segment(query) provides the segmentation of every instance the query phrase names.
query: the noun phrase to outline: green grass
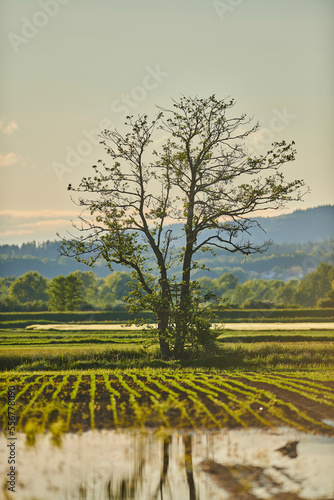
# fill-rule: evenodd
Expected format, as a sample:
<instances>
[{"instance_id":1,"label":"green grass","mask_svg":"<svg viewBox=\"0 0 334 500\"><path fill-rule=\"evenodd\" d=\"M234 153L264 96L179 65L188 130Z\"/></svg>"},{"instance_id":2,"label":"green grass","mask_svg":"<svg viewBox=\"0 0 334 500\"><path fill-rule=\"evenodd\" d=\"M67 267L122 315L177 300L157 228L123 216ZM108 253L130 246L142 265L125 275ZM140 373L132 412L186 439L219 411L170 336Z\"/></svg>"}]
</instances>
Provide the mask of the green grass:
<instances>
[{"instance_id":1,"label":"green grass","mask_svg":"<svg viewBox=\"0 0 334 500\"><path fill-rule=\"evenodd\" d=\"M240 342L244 343L255 342L287 342L334 341L334 330L285 330L287 331L279 330L267 330L251 331L247 330L241 331L234 331L227 329L217 338L221 342Z\"/></svg>"},{"instance_id":2,"label":"green grass","mask_svg":"<svg viewBox=\"0 0 334 500\"><path fill-rule=\"evenodd\" d=\"M182 361L172 360L168 362L161 360L157 343L149 345L143 331L128 331L124 330L110 331L53 332L22 330L0 330L0 370L36 371L90 369L121 369L150 367L155 368L176 368L195 367L237 370L285 370L320 369L334 366L334 331L328 331L265 331L257 332L241 331L233 332L225 331L219 338L220 342L215 355L191 357Z\"/></svg>"},{"instance_id":3,"label":"green grass","mask_svg":"<svg viewBox=\"0 0 334 500\"><path fill-rule=\"evenodd\" d=\"M293 370L334 368L334 342L294 342L290 343L278 342L254 342L250 343L223 343L214 355L189 358L182 361L174 360L167 362L161 360L158 346L152 346L146 349L142 347L126 344L104 345L59 346L31 347L0 347L0 365L2 370L33 371L92 369L121 369L150 367L155 368L162 368L171 367L175 368L194 367L236 370Z\"/></svg>"},{"instance_id":4,"label":"green grass","mask_svg":"<svg viewBox=\"0 0 334 500\"><path fill-rule=\"evenodd\" d=\"M100 344L110 344L121 343L142 344L146 340L141 331L129 331L125 330L105 331L97 331L93 329L92 331L37 331L19 329L15 330L0 330L0 346L14 346L32 345L34 346L61 345Z\"/></svg>"}]
</instances>

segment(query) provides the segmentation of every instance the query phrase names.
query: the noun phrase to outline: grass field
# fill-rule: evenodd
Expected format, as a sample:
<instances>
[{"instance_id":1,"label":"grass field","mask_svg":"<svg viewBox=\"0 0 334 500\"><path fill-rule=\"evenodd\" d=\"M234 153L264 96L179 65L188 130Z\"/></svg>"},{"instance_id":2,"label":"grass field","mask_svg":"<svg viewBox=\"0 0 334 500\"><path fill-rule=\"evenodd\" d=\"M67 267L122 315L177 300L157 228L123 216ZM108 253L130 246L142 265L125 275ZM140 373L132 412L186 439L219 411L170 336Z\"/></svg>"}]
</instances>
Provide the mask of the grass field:
<instances>
[{"instance_id":1,"label":"grass field","mask_svg":"<svg viewBox=\"0 0 334 500\"><path fill-rule=\"evenodd\" d=\"M16 429L24 431L32 441L37 432L49 431L57 438L64 432L93 429L136 428L185 428L262 427L266 428L285 425L300 430L334 435L334 332L329 330L233 332L226 330L222 333L217 351L211 356L193 356L183 361L173 360L166 362L160 359L158 345L150 343L142 331L48 331L18 330L7 329L0 331L0 393L1 403L0 418L2 430L6 429L7 411L6 395L9 386L16 386Z\"/></svg>"},{"instance_id":2,"label":"grass field","mask_svg":"<svg viewBox=\"0 0 334 500\"><path fill-rule=\"evenodd\" d=\"M170 368L179 369L187 367L239 370L274 370L316 369L334 366L333 331L320 330L304 331L279 331L233 332L226 330L219 338L219 346L215 355L193 357L182 361L172 360L167 363L160 358L158 346L151 341L142 331L128 331L124 330L110 331L57 332L22 330L0 330L0 370L34 371L39 370L107 369Z\"/></svg>"}]
</instances>

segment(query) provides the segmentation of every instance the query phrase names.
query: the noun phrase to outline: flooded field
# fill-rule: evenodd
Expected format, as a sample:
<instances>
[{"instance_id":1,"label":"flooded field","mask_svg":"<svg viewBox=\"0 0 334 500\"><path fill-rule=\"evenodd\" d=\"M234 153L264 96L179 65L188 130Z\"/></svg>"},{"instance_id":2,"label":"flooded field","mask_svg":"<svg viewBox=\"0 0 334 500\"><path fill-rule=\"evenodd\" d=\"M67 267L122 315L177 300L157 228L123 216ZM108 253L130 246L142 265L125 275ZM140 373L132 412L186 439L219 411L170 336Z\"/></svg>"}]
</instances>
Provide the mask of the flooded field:
<instances>
[{"instance_id":1,"label":"flooded field","mask_svg":"<svg viewBox=\"0 0 334 500\"><path fill-rule=\"evenodd\" d=\"M333 377L334 355L332 339L334 324L322 323L320 332L316 330L318 323L244 323L225 324L227 333L215 356L198 367L196 358L185 367L176 366L175 362L162 366L153 349L143 347L143 332L128 331L120 325L59 325L60 332L28 330L4 331L1 339L0 416L0 500L270 500L333 500L334 496L334 381ZM8 491L10 445L15 449L15 492ZM15 390L15 438L7 436L11 404L8 396ZM45 325L52 330L56 325Z\"/></svg>"},{"instance_id":2,"label":"flooded field","mask_svg":"<svg viewBox=\"0 0 334 500\"><path fill-rule=\"evenodd\" d=\"M64 434L60 443L54 444L49 433L37 435L35 443L28 445L25 434L17 434L17 470L16 491L7 495L5 484L1 484L3 498L22 500L109 500L114 499L157 500L284 499L332 499L334 495L334 481L332 464L334 459L334 437L318 436L284 428L270 430L222 430L218 432L184 432L95 431L90 431L79 434ZM0 435L0 464L1 477L5 477L8 470L5 435Z\"/></svg>"}]
</instances>

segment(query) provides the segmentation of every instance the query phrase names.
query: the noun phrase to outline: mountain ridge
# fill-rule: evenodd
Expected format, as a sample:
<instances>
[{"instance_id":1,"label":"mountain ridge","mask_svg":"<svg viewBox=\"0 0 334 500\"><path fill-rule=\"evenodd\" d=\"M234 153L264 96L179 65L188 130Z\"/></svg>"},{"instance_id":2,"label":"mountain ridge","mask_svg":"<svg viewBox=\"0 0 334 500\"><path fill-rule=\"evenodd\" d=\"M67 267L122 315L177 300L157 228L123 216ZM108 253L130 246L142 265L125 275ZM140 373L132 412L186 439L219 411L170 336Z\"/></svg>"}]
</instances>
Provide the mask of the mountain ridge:
<instances>
[{"instance_id":1,"label":"mountain ridge","mask_svg":"<svg viewBox=\"0 0 334 500\"><path fill-rule=\"evenodd\" d=\"M257 254L246 259L240 254L230 254L226 251L219 250L215 258L208 252L198 255L198 262L211 269L213 274L218 274L226 271L226 267L237 267L252 272L263 274L270 273L272 268L279 266L285 269L291 269L296 266L302 268L304 274L312 270L304 263L311 262L329 262L333 261L332 250L334 235L334 205L325 205L306 209L299 209L289 214L280 215L273 217L262 217L256 218L263 230L254 227L250 240L256 244L262 243L266 239L274 242L263 255ZM88 266L78 263L73 259L59 255L58 249L60 242L54 241L48 241L38 245L34 242L30 242L20 245L0 245L0 277L11 276L19 276L29 271L37 271L49 278L60 275L65 275L76 270L85 271L91 270ZM111 272L100 262L93 269L97 276L104 277ZM181 224L171 226L178 237L182 235ZM124 267L115 264L114 271L127 271ZM175 246L179 246L177 239Z\"/></svg>"}]
</instances>

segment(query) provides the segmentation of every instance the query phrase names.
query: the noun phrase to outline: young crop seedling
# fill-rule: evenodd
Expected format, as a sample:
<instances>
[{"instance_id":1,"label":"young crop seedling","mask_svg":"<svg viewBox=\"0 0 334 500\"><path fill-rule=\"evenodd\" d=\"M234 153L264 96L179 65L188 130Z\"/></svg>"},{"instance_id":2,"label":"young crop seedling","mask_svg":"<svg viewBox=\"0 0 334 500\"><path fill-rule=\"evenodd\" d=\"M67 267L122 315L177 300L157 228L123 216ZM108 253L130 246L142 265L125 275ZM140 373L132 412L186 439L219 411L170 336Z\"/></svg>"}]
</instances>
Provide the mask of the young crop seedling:
<instances>
[{"instance_id":1,"label":"young crop seedling","mask_svg":"<svg viewBox=\"0 0 334 500\"><path fill-rule=\"evenodd\" d=\"M90 397L89 406L90 416L91 428L94 429L95 427L94 408L95 397L96 387L96 380L95 375L93 372L90 376L91 381L90 386Z\"/></svg>"},{"instance_id":2,"label":"young crop seedling","mask_svg":"<svg viewBox=\"0 0 334 500\"><path fill-rule=\"evenodd\" d=\"M73 389L70 395L70 400L71 400L68 404L67 414L66 419L66 425L65 425L67 432L68 432L70 425L71 417L73 409L74 403L74 401L77 396L80 384L82 380L82 375L80 374L76 377L76 381L73 385Z\"/></svg>"},{"instance_id":3,"label":"young crop seedling","mask_svg":"<svg viewBox=\"0 0 334 500\"><path fill-rule=\"evenodd\" d=\"M120 399L120 394L118 391L111 387L110 381L106 373L104 373L103 376L105 384L106 389L110 392L110 402L111 408L113 415L113 419L115 427L117 428L118 424L117 407L116 401L116 397Z\"/></svg>"}]
</instances>

